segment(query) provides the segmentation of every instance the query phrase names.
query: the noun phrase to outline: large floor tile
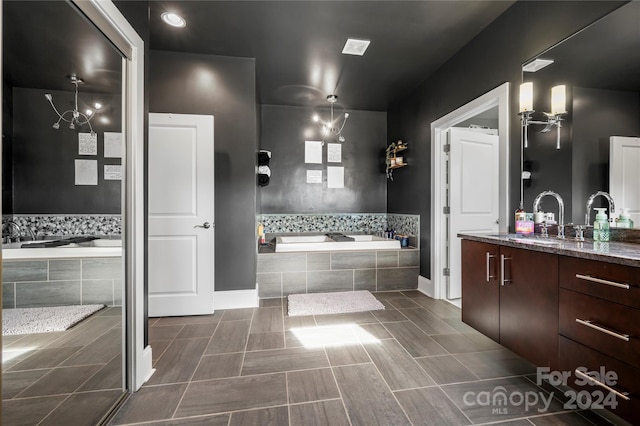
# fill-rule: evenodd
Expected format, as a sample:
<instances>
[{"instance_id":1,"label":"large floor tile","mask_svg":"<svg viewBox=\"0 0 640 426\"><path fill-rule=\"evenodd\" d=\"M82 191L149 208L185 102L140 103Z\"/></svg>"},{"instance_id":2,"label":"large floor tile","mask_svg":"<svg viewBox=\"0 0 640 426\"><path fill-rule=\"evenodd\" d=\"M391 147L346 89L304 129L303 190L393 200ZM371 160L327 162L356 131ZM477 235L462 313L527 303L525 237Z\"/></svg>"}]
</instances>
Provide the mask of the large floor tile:
<instances>
[{"instance_id":1,"label":"large floor tile","mask_svg":"<svg viewBox=\"0 0 640 426\"><path fill-rule=\"evenodd\" d=\"M473 423L481 423L495 421L506 420L556 412L562 409L562 404L548 393L535 385L523 377L510 377L500 379L470 382L441 386L441 388L454 402ZM521 398L531 403L525 404Z\"/></svg>"},{"instance_id":2,"label":"large floor tile","mask_svg":"<svg viewBox=\"0 0 640 426\"><path fill-rule=\"evenodd\" d=\"M176 417L181 417L225 412L282 405L287 403L286 380L284 373L275 374L233 378L208 381L194 382L190 384L176 412Z\"/></svg>"},{"instance_id":3,"label":"large floor tile","mask_svg":"<svg viewBox=\"0 0 640 426\"><path fill-rule=\"evenodd\" d=\"M67 359L82 348L80 345L75 347L46 348L35 351L32 355L11 367L9 371L31 370L35 369L52 368L57 366Z\"/></svg>"},{"instance_id":4,"label":"large floor tile","mask_svg":"<svg viewBox=\"0 0 640 426\"><path fill-rule=\"evenodd\" d=\"M415 359L418 363L429 375L438 384L446 384L478 380L479 378L469 370L452 355L445 355L443 356L437 356Z\"/></svg>"},{"instance_id":5,"label":"large floor tile","mask_svg":"<svg viewBox=\"0 0 640 426\"><path fill-rule=\"evenodd\" d=\"M405 321L409 321L402 313L395 309L386 309L384 310L373 311L372 313L379 321L383 323L390 322Z\"/></svg>"},{"instance_id":6,"label":"large floor tile","mask_svg":"<svg viewBox=\"0 0 640 426\"><path fill-rule=\"evenodd\" d=\"M302 347L253 352L246 352L242 369L242 376L298 370L326 367L330 366L323 349L307 349Z\"/></svg>"},{"instance_id":7,"label":"large floor tile","mask_svg":"<svg viewBox=\"0 0 640 426\"><path fill-rule=\"evenodd\" d=\"M330 401L324 401L292 405L290 407L290 426L350 426L345 410L344 406L341 400L334 400Z\"/></svg>"},{"instance_id":8,"label":"large floor tile","mask_svg":"<svg viewBox=\"0 0 640 426\"><path fill-rule=\"evenodd\" d=\"M328 347L325 348L329 361L332 366L336 366L358 364L371 362L371 359L361 344L357 343L358 344L340 346Z\"/></svg>"},{"instance_id":9,"label":"large floor tile","mask_svg":"<svg viewBox=\"0 0 640 426\"><path fill-rule=\"evenodd\" d=\"M105 365L94 375L79 388L78 391L112 390L117 389L121 389L123 384L122 357L119 355L113 358L110 362Z\"/></svg>"},{"instance_id":10,"label":"large floor tile","mask_svg":"<svg viewBox=\"0 0 640 426\"><path fill-rule=\"evenodd\" d=\"M428 388L416 389L395 392L396 397L411 421L415 425L452 426L459 426L472 424L469 420L456 406L447 396L444 392L437 387L432 387Z\"/></svg>"},{"instance_id":11,"label":"large floor tile","mask_svg":"<svg viewBox=\"0 0 640 426\"><path fill-rule=\"evenodd\" d=\"M452 333L456 332L455 330L441 319L422 308L418 308L416 309L401 309L400 312L404 315L423 331L429 335Z\"/></svg>"},{"instance_id":12,"label":"large floor tile","mask_svg":"<svg viewBox=\"0 0 640 426\"><path fill-rule=\"evenodd\" d=\"M246 351L252 351L274 349L280 349L285 347L285 340L284 331L278 331L280 332L258 333L249 335Z\"/></svg>"},{"instance_id":13,"label":"large floor tile","mask_svg":"<svg viewBox=\"0 0 640 426\"><path fill-rule=\"evenodd\" d=\"M219 355L203 356L193 376L192 380L196 381L201 380L206 380L239 376L240 375L242 363L244 355L241 353L234 353L230 354L223 354Z\"/></svg>"},{"instance_id":14,"label":"large floor tile","mask_svg":"<svg viewBox=\"0 0 640 426\"><path fill-rule=\"evenodd\" d=\"M374 366L369 364L358 365L333 368L351 424L354 426L395 425L393 426L410 425L410 423L380 374Z\"/></svg>"},{"instance_id":15,"label":"large floor tile","mask_svg":"<svg viewBox=\"0 0 640 426\"><path fill-rule=\"evenodd\" d=\"M30 386L16 396L16 398L24 398L29 397L62 394L74 392L79 387L100 369L101 365L85 365L87 366L64 367L56 368L51 370Z\"/></svg>"},{"instance_id":16,"label":"large floor tile","mask_svg":"<svg viewBox=\"0 0 640 426\"><path fill-rule=\"evenodd\" d=\"M160 360L156 363L155 367L156 371L148 382L149 385L163 384L184 382L190 380L210 339L202 338L200 339L186 339L174 340L165 352Z\"/></svg>"},{"instance_id":17,"label":"large floor tile","mask_svg":"<svg viewBox=\"0 0 640 426\"><path fill-rule=\"evenodd\" d=\"M315 320L318 326L345 324L375 324L380 322L369 312L358 312L356 313L337 314L327 315L316 315Z\"/></svg>"},{"instance_id":18,"label":"large floor tile","mask_svg":"<svg viewBox=\"0 0 640 426\"><path fill-rule=\"evenodd\" d=\"M241 308L239 309L235 309L227 310L223 311L222 317L221 321L248 320L252 320L251 319L255 310L255 308Z\"/></svg>"},{"instance_id":19,"label":"large floor tile","mask_svg":"<svg viewBox=\"0 0 640 426\"><path fill-rule=\"evenodd\" d=\"M393 390L398 390L435 385L435 382L422 370L414 359L394 340L385 340L377 344L368 344L364 345L366 350L389 386Z\"/></svg>"},{"instance_id":20,"label":"large floor tile","mask_svg":"<svg viewBox=\"0 0 640 426\"><path fill-rule=\"evenodd\" d=\"M115 425L148 421L167 419L171 418L187 387L187 384L171 384L173 385L151 386L145 386L136 393L132 394L115 416L110 424Z\"/></svg>"},{"instance_id":21,"label":"large floor tile","mask_svg":"<svg viewBox=\"0 0 640 426\"><path fill-rule=\"evenodd\" d=\"M460 333L454 333L452 334L444 334L434 335L433 338L450 353L462 353L486 351L501 349L503 347L487 338L483 339L478 339L471 333L462 334Z\"/></svg>"},{"instance_id":22,"label":"large floor tile","mask_svg":"<svg viewBox=\"0 0 640 426\"><path fill-rule=\"evenodd\" d=\"M239 320L237 321L220 322L220 323L214 333L208 346L204 354L209 355L226 353L241 352L245 350L249 333L251 320Z\"/></svg>"},{"instance_id":23,"label":"large floor tile","mask_svg":"<svg viewBox=\"0 0 640 426\"><path fill-rule=\"evenodd\" d=\"M190 324L206 323L219 322L223 316L222 313L215 312L217 313L206 315L187 316L165 317L159 318L154 324L154 326L183 325Z\"/></svg>"},{"instance_id":24,"label":"large floor tile","mask_svg":"<svg viewBox=\"0 0 640 426\"><path fill-rule=\"evenodd\" d=\"M2 402L2 424L14 426L31 426L37 424L67 398L66 394L65 395L55 396L33 398L14 400L7 400Z\"/></svg>"},{"instance_id":25,"label":"large floor tile","mask_svg":"<svg viewBox=\"0 0 640 426\"><path fill-rule=\"evenodd\" d=\"M405 322L385 323L385 327L406 350L414 357L419 357L445 354L448 352L431 337L427 335L420 329L411 322Z\"/></svg>"},{"instance_id":26,"label":"large floor tile","mask_svg":"<svg viewBox=\"0 0 640 426\"><path fill-rule=\"evenodd\" d=\"M121 353L122 339L122 331L119 327L106 332L103 336L75 353L66 360L62 365L68 366L90 364L106 364L115 356Z\"/></svg>"},{"instance_id":27,"label":"large floor tile","mask_svg":"<svg viewBox=\"0 0 640 426\"><path fill-rule=\"evenodd\" d=\"M153 343L157 341L163 341L172 340L176 338L176 337L185 326L184 324L180 324L176 325L172 325L158 326L149 327L148 335L149 333L149 342Z\"/></svg>"},{"instance_id":28,"label":"large floor tile","mask_svg":"<svg viewBox=\"0 0 640 426\"><path fill-rule=\"evenodd\" d=\"M536 368L532 364L516 355L509 350L503 349L503 350L456 354L455 357L472 372L482 379L486 379L529 374L536 372Z\"/></svg>"},{"instance_id":29,"label":"large floor tile","mask_svg":"<svg viewBox=\"0 0 640 426\"><path fill-rule=\"evenodd\" d=\"M287 382L289 398L289 403L298 403L322 400L340 398L340 395L332 372L330 368L324 368L322 369L317 369L291 372L287 373Z\"/></svg>"},{"instance_id":30,"label":"large floor tile","mask_svg":"<svg viewBox=\"0 0 640 426\"><path fill-rule=\"evenodd\" d=\"M274 426L289 425L288 407L284 406L279 407L274 407L254 410L234 412L231 415L229 426L245 426L249 425Z\"/></svg>"},{"instance_id":31,"label":"large floor tile","mask_svg":"<svg viewBox=\"0 0 640 426\"><path fill-rule=\"evenodd\" d=\"M44 369L38 370L31 370L11 372L3 372L2 377L2 399L11 399L46 374L50 370Z\"/></svg>"},{"instance_id":32,"label":"large floor tile","mask_svg":"<svg viewBox=\"0 0 640 426\"><path fill-rule=\"evenodd\" d=\"M218 322L206 323L186 324L184 327L178 334L175 339L205 338L210 338L213 334L216 329Z\"/></svg>"},{"instance_id":33,"label":"large floor tile","mask_svg":"<svg viewBox=\"0 0 640 426\"><path fill-rule=\"evenodd\" d=\"M85 346L93 342L109 330L121 323L121 319L118 317L102 317L94 317L87 321L86 320L61 337L50 344L47 347L51 348L56 347L62 347Z\"/></svg>"},{"instance_id":34,"label":"large floor tile","mask_svg":"<svg viewBox=\"0 0 640 426\"><path fill-rule=\"evenodd\" d=\"M461 309L455 306L450 303L443 300L433 299L429 297L423 295L422 297L417 297L413 299L416 303L424 308L434 315L442 319L447 318L452 318L459 319L461 316Z\"/></svg>"},{"instance_id":35,"label":"large floor tile","mask_svg":"<svg viewBox=\"0 0 640 426\"><path fill-rule=\"evenodd\" d=\"M99 423L123 395L122 391L113 390L111 391L104 391L73 394L47 416L39 425L46 426L58 426L62 425L85 426L93 426Z\"/></svg>"},{"instance_id":36,"label":"large floor tile","mask_svg":"<svg viewBox=\"0 0 640 426\"><path fill-rule=\"evenodd\" d=\"M258 308L254 313L250 333L258 333L277 332L284 331L283 314L282 308Z\"/></svg>"}]
</instances>

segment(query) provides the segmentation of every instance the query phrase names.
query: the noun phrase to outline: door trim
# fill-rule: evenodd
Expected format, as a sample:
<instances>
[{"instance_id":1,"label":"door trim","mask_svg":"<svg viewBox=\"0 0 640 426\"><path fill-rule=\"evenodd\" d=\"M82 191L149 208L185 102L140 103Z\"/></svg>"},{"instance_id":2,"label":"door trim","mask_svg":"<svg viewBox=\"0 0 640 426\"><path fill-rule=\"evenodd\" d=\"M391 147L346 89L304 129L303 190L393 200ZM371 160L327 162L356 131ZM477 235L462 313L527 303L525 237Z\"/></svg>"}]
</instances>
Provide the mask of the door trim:
<instances>
[{"instance_id":1,"label":"door trim","mask_svg":"<svg viewBox=\"0 0 640 426\"><path fill-rule=\"evenodd\" d=\"M125 190L123 196L124 216L122 222L122 231L124 238L123 256L125 267L125 319L126 329L124 338L126 382L128 392L136 392L153 374L151 348L144 345L145 323L145 246L144 229L145 225L144 202L145 195L144 184L144 42L119 10L111 1L97 0L72 0L73 4L80 9L97 28L105 34L108 39L122 50L123 58L123 97L124 103L122 132L125 138L123 186Z\"/></svg>"},{"instance_id":2,"label":"door trim","mask_svg":"<svg viewBox=\"0 0 640 426\"><path fill-rule=\"evenodd\" d=\"M492 90L431 123L431 222L430 226L431 242L431 280L434 290L434 298L438 299L445 298L447 293L446 280L442 279L442 271L444 267L444 260L442 254L446 249L446 232L443 212L444 202L441 191L446 181L445 171L442 166L444 157L443 146L446 142L446 133L447 129L480 113L497 106L499 121L499 192L500 196L499 217L499 232L506 232L508 228L509 208L509 130L510 126L509 113L509 101L510 83L506 82Z\"/></svg>"}]
</instances>

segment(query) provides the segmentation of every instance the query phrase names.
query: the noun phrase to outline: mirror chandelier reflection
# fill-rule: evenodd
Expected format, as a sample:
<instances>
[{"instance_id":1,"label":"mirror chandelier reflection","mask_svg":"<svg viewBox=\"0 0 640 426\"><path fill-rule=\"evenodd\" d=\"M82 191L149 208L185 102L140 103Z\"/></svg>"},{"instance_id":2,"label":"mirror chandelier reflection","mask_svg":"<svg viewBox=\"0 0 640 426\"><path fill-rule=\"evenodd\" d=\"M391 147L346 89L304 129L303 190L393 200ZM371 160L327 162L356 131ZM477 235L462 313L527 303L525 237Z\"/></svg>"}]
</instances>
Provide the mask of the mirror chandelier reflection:
<instances>
[{"instance_id":1,"label":"mirror chandelier reflection","mask_svg":"<svg viewBox=\"0 0 640 426\"><path fill-rule=\"evenodd\" d=\"M566 86L562 85L554 86L551 90L551 113L544 112L547 120L532 120L532 116L535 111L533 108L533 82L525 82L520 85L520 102L519 113L523 127L524 147L528 148L528 127L533 124L546 126L539 132L546 133L555 128L557 129L557 140L556 149L560 149L560 133L562 117L566 112Z\"/></svg>"},{"instance_id":2,"label":"mirror chandelier reflection","mask_svg":"<svg viewBox=\"0 0 640 426\"><path fill-rule=\"evenodd\" d=\"M94 109L87 109L85 113L80 112L78 108L78 84L85 84L82 79L77 77L74 73L68 77L75 90L74 97L74 108L60 113L53 102L52 95L46 92L45 97L49 102L59 118L52 126L55 129L59 129L61 120L69 123L69 129L73 129L88 124L92 135L95 133L90 122L95 116L98 111L102 108L101 104L97 102L93 105Z\"/></svg>"},{"instance_id":3,"label":"mirror chandelier reflection","mask_svg":"<svg viewBox=\"0 0 640 426\"><path fill-rule=\"evenodd\" d=\"M343 118L341 125L339 116L334 119L334 105L338 99L337 95L332 94L327 96L327 100L330 104L330 116L329 120L321 120L318 114L314 114L312 118L321 128L321 132L324 142L326 138L331 137L338 140L340 142L345 142L345 137L341 134L344 127L349 116L349 113L345 112Z\"/></svg>"}]
</instances>

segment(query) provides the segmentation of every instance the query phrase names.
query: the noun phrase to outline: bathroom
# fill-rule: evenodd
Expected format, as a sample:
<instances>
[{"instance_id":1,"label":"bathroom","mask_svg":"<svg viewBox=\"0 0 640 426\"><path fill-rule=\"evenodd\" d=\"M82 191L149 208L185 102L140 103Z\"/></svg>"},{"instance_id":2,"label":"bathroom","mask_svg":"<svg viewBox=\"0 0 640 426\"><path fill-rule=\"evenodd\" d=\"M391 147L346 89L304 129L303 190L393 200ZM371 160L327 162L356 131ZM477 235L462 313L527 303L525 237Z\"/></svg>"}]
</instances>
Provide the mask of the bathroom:
<instances>
[{"instance_id":1,"label":"bathroom","mask_svg":"<svg viewBox=\"0 0 640 426\"><path fill-rule=\"evenodd\" d=\"M2 202L3 230L2 265L4 406L10 407L29 397L60 404L64 398L51 396L67 392L71 401L93 404L98 416L106 414L124 396L123 351L124 332L123 321L124 269L122 253L122 117L122 59L111 44L69 4L62 2L39 4L13 2L3 6L3 91ZM23 318L42 316L40 321L21 322ZM28 386L12 386L26 377ZM72 123L73 110L78 111L78 120ZM16 44L5 40L22 40Z\"/></svg>"},{"instance_id":2,"label":"bathroom","mask_svg":"<svg viewBox=\"0 0 640 426\"><path fill-rule=\"evenodd\" d=\"M216 268L216 291L254 290L257 273L255 225L269 214L305 216L329 212L339 215L371 214L370 220L362 232L385 230L377 216L413 214L420 217L418 228L420 255L420 276L431 277L429 178L429 150L415 142L429 139L428 130L429 122L505 81L513 81L513 99L515 103L515 88L521 80L520 65L524 60L583 26L597 14L554 32L549 37L522 48L516 58L500 61L500 70L488 63L480 66L481 82L460 82L447 76L456 64L451 64L432 79L424 90L443 101L433 102L418 98L407 104L396 104L387 112L350 110L353 128L357 128L361 118L385 116L385 129L372 136L376 145L342 153L345 170L345 183L359 176L349 177L347 163L361 158L369 158L361 182L368 191L354 191L345 196L334 198L330 192L305 183L293 189L303 203L313 207L305 211L281 210L271 202L278 199L287 207L288 192L279 192L276 185L285 185L293 174L306 170L303 162L299 160L302 148L296 145L295 161L278 143L304 141L307 137L299 123L310 115L311 110L303 107L284 107L283 112L299 118L288 122L297 135L279 138L276 134L270 139L267 120L275 116L279 107L266 105L256 108L255 61L244 58L218 57L212 55L156 50L150 52L149 98L151 111L202 114L216 113L216 223L216 264L225 266ZM409 148L404 155L410 165L394 172L394 182L387 181L384 174L384 150L387 144L400 139L407 140ZM255 151L268 148L273 154L271 165L273 176L269 187L255 188ZM184 85L194 69L205 69L198 85ZM478 56L468 49L457 59L465 63L478 63ZM345 134L355 147L362 141L360 134ZM558 18L551 16L551 24L540 18L541 26L551 30ZM207 90L216 95L204 101L200 90ZM511 126L511 140L518 138L517 126ZM517 200L519 196L514 183L510 200ZM368 198L370 189L381 197L373 201ZM514 22L506 27L525 26L512 15ZM444 92L444 86L455 87L453 94ZM498 49L496 56L501 59L508 55ZM511 165L515 171L520 166L514 158ZM184 93L184 97L170 96L171 93ZM348 164L358 170L358 165ZM351 131L348 125L345 132Z\"/></svg>"}]
</instances>

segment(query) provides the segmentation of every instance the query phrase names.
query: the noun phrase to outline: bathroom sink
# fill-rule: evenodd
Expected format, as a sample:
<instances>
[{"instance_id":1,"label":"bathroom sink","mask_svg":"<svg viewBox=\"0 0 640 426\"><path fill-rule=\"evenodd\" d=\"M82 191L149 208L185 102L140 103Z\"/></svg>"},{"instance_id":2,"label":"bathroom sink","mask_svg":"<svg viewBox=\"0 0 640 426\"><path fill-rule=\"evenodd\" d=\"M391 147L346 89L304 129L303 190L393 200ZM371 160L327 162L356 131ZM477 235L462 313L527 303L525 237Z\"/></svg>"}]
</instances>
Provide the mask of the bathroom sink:
<instances>
[{"instance_id":1,"label":"bathroom sink","mask_svg":"<svg viewBox=\"0 0 640 426\"><path fill-rule=\"evenodd\" d=\"M556 239L555 237L547 238L532 237L522 236L513 236L506 239L513 241L530 244L535 244L549 246L558 245L562 243L562 240Z\"/></svg>"}]
</instances>

